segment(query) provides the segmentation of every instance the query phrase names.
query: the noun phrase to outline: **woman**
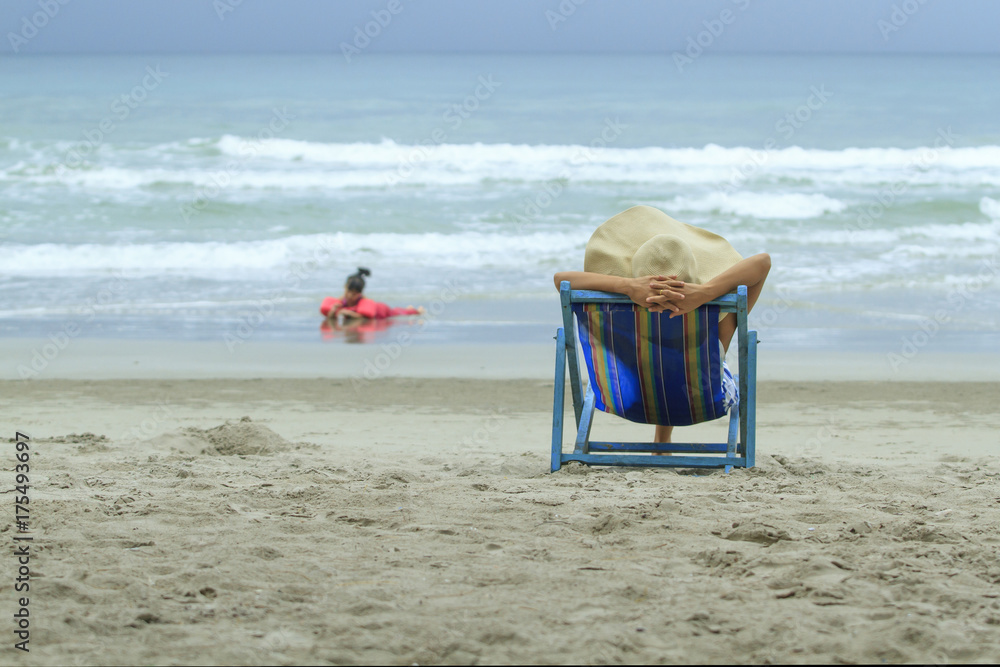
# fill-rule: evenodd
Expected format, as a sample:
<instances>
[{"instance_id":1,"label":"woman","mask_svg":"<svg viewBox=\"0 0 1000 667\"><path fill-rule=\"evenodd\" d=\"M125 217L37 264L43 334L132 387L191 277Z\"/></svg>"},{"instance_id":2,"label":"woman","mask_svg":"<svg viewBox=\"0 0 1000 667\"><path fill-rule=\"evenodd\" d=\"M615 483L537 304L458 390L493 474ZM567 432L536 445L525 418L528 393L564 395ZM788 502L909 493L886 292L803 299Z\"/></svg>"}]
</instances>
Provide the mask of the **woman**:
<instances>
[{"instance_id":1,"label":"woman","mask_svg":"<svg viewBox=\"0 0 1000 667\"><path fill-rule=\"evenodd\" d=\"M335 319L340 315L350 318L384 319L391 317L407 315L418 315L425 312L424 307L416 308L410 306L403 308L392 308L385 304L367 298L362 295L365 285L365 277L371 275L370 269L359 267L358 272L348 277L345 287L344 296L340 299L328 297L323 300L320 309L321 314L328 318Z\"/></svg>"},{"instance_id":2,"label":"woman","mask_svg":"<svg viewBox=\"0 0 1000 667\"><path fill-rule=\"evenodd\" d=\"M562 281L569 281L572 289L596 290L625 294L635 303L654 312L670 311L670 318L688 313L709 301L735 290L738 285L747 285L748 308L752 309L760 294L771 265L770 255L762 253L745 259L722 237L702 229L675 220L656 208L637 206L618 214L601 225L592 236L587 245L583 272L568 271L555 274L554 279L557 290ZM736 315L731 313L722 316L719 325L720 342L726 352L736 329ZM673 427L657 425L655 438L656 442L670 442Z\"/></svg>"}]
</instances>

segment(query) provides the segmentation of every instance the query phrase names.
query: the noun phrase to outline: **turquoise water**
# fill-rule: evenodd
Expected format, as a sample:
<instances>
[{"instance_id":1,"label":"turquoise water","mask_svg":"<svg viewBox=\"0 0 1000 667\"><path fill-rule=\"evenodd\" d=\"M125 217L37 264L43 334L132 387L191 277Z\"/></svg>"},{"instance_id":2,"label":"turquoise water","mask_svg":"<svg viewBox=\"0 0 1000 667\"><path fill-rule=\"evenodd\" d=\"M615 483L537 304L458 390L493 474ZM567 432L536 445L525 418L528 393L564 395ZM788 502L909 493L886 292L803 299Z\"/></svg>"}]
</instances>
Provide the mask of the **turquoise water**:
<instances>
[{"instance_id":1,"label":"turquoise water","mask_svg":"<svg viewBox=\"0 0 1000 667\"><path fill-rule=\"evenodd\" d=\"M0 58L0 335L44 337L73 321L83 335L220 340L241 328L259 339L322 340L316 308L359 264L371 268L370 296L395 304L438 305L417 330L416 341L548 340L558 317L550 276L557 270L581 268L586 239L600 221L641 202L727 236L744 255L768 251L775 262L756 324L784 346L891 344L939 316L935 339L963 347L993 345L1000 320L996 282L1000 244L1000 91L1000 57L704 56L680 73L668 56L454 56L366 55L347 65L339 56L160 56Z\"/></svg>"}]
</instances>

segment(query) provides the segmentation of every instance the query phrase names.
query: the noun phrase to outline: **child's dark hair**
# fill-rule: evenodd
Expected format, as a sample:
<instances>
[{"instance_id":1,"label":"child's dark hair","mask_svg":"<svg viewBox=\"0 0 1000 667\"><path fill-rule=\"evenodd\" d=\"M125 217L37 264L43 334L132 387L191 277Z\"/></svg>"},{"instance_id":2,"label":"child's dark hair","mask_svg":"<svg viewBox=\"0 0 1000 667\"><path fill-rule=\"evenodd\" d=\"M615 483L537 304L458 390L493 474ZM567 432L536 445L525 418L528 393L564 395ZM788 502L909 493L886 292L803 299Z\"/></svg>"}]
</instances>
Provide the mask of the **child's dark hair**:
<instances>
[{"instance_id":1,"label":"child's dark hair","mask_svg":"<svg viewBox=\"0 0 1000 667\"><path fill-rule=\"evenodd\" d=\"M364 276L371 276L371 272L368 268L358 267L358 272L348 277L346 287L348 290L358 292L363 292L365 285Z\"/></svg>"}]
</instances>

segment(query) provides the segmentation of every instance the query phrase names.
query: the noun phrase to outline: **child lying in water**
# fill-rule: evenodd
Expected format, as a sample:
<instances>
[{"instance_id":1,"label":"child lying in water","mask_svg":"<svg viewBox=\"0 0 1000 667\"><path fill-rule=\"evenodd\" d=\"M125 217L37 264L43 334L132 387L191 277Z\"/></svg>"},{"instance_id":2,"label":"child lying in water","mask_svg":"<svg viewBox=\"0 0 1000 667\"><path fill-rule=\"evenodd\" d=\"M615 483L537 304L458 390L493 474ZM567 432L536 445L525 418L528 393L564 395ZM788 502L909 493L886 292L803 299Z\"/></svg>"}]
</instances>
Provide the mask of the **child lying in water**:
<instances>
[{"instance_id":1,"label":"child lying in water","mask_svg":"<svg viewBox=\"0 0 1000 667\"><path fill-rule=\"evenodd\" d=\"M335 319L340 315L352 318L385 319L390 317L422 314L426 311L423 307L415 308L411 306L403 308L392 308L386 304L371 300L362 295L365 284L364 277L371 275L370 269L359 267L357 273L348 277L345 287L345 292L342 298L327 297L323 301L319 311L328 318Z\"/></svg>"}]
</instances>

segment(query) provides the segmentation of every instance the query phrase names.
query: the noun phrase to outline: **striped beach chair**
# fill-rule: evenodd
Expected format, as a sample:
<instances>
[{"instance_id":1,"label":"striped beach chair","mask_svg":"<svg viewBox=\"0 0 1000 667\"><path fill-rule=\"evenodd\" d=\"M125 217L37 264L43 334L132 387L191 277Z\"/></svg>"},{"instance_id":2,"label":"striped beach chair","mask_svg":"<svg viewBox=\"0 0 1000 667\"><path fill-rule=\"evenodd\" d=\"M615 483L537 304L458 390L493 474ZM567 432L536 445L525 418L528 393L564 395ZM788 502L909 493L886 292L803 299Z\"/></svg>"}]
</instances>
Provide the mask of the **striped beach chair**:
<instances>
[{"instance_id":1,"label":"striped beach chair","mask_svg":"<svg viewBox=\"0 0 1000 667\"><path fill-rule=\"evenodd\" d=\"M556 472L564 462L576 461L591 465L725 468L754 466L754 449L757 334L747 328L747 288L743 286L681 317L670 318L668 313L654 313L637 305L624 295L593 291L572 290L564 280L560 290L564 326L557 331L551 470ZM637 423L682 426L717 419L726 414L726 397L723 388L723 358L718 331L720 313L736 313L739 359L737 404L731 408L727 443L650 443L596 442L589 439L596 408ZM567 364L576 425L576 437L572 452L563 452L563 429ZM589 380L584 386L580 357Z\"/></svg>"}]
</instances>

